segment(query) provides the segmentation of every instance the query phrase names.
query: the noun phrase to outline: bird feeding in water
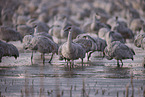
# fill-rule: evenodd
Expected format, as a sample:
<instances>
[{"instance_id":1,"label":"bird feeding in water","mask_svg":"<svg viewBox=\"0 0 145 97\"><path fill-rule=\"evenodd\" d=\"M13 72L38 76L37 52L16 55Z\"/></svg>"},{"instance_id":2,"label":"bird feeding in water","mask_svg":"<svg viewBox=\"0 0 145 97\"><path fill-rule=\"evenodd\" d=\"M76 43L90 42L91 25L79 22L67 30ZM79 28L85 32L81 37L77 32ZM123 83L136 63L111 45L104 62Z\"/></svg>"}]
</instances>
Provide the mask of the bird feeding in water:
<instances>
[{"instance_id":1,"label":"bird feeding in water","mask_svg":"<svg viewBox=\"0 0 145 97\"><path fill-rule=\"evenodd\" d=\"M43 65L45 62L45 53L52 53L51 57L49 61L49 63L50 63L52 59L54 54L56 53L57 54L58 49L58 45L54 42L50 36L51 35L44 36L47 34L37 32L37 26L35 26L35 31L34 33L36 34L32 35L26 35L23 39L24 46L23 44L24 49L28 49L32 50L31 61L32 64L33 62L32 63L33 55L33 51L37 51L41 53L42 55L43 61Z\"/></svg>"},{"instance_id":2,"label":"bird feeding in water","mask_svg":"<svg viewBox=\"0 0 145 97\"><path fill-rule=\"evenodd\" d=\"M90 59L92 53L96 51L103 52L104 50L107 45L105 40L102 39L98 37L93 37L89 35L85 34L82 34L78 35L76 39L73 41L79 43L83 43L84 44L86 49L86 53L88 53L87 56L88 54L87 58L88 56L88 60L89 62L89 57ZM88 41L90 42L86 42L86 40ZM104 53L103 53L103 57L104 57Z\"/></svg>"},{"instance_id":3,"label":"bird feeding in water","mask_svg":"<svg viewBox=\"0 0 145 97\"><path fill-rule=\"evenodd\" d=\"M16 60L18 56L19 58L19 52L17 48L12 44L7 43L0 40L0 61L1 63L1 59L3 56L7 56L12 57L13 56Z\"/></svg>"},{"instance_id":4,"label":"bird feeding in water","mask_svg":"<svg viewBox=\"0 0 145 97\"><path fill-rule=\"evenodd\" d=\"M108 45L105 49L104 51L105 55L108 60L112 60L113 58L117 60L117 66L120 67L119 60L121 61L122 65L120 66L123 66L123 64L122 60L125 59L132 59L133 61L133 55L135 55L135 54L134 50L130 48L126 45L122 43L119 41L114 41Z\"/></svg>"}]
</instances>

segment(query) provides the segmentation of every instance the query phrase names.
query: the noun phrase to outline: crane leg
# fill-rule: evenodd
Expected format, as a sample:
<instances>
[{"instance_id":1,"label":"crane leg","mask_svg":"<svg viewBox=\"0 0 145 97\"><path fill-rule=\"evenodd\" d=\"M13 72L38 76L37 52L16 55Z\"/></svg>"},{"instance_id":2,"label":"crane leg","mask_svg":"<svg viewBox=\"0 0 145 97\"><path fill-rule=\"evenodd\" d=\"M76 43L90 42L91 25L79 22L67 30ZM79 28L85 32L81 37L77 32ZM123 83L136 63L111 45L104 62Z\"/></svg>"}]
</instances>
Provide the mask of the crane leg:
<instances>
[{"instance_id":1,"label":"crane leg","mask_svg":"<svg viewBox=\"0 0 145 97\"><path fill-rule=\"evenodd\" d=\"M83 58L82 60L82 68L83 66Z\"/></svg>"},{"instance_id":2,"label":"crane leg","mask_svg":"<svg viewBox=\"0 0 145 97\"><path fill-rule=\"evenodd\" d=\"M87 62L88 60L89 62L89 57L88 56L89 56L87 51Z\"/></svg>"},{"instance_id":3,"label":"crane leg","mask_svg":"<svg viewBox=\"0 0 145 97\"><path fill-rule=\"evenodd\" d=\"M70 65L72 69L74 65L74 60L71 60L71 64Z\"/></svg>"},{"instance_id":4,"label":"crane leg","mask_svg":"<svg viewBox=\"0 0 145 97\"><path fill-rule=\"evenodd\" d=\"M68 60L66 60L67 62L67 67L68 65Z\"/></svg>"},{"instance_id":5,"label":"crane leg","mask_svg":"<svg viewBox=\"0 0 145 97\"><path fill-rule=\"evenodd\" d=\"M90 55L94 52L90 52L88 56L88 60L89 62L89 58L92 56Z\"/></svg>"},{"instance_id":6,"label":"crane leg","mask_svg":"<svg viewBox=\"0 0 145 97\"><path fill-rule=\"evenodd\" d=\"M105 54L103 50L103 59L105 56Z\"/></svg>"},{"instance_id":7,"label":"crane leg","mask_svg":"<svg viewBox=\"0 0 145 97\"><path fill-rule=\"evenodd\" d=\"M123 64L122 60L120 60L122 64L121 66L122 68Z\"/></svg>"},{"instance_id":8,"label":"crane leg","mask_svg":"<svg viewBox=\"0 0 145 97\"><path fill-rule=\"evenodd\" d=\"M33 60L32 62L33 58L33 52L32 50L31 59L31 64L33 64Z\"/></svg>"},{"instance_id":9,"label":"crane leg","mask_svg":"<svg viewBox=\"0 0 145 97\"><path fill-rule=\"evenodd\" d=\"M119 60L117 60L117 66L120 67L119 62Z\"/></svg>"},{"instance_id":10,"label":"crane leg","mask_svg":"<svg viewBox=\"0 0 145 97\"><path fill-rule=\"evenodd\" d=\"M53 57L54 54L52 53L51 57L49 61L50 64Z\"/></svg>"},{"instance_id":11,"label":"crane leg","mask_svg":"<svg viewBox=\"0 0 145 97\"><path fill-rule=\"evenodd\" d=\"M43 60L43 65L45 62L45 54L44 53L42 54Z\"/></svg>"}]
</instances>

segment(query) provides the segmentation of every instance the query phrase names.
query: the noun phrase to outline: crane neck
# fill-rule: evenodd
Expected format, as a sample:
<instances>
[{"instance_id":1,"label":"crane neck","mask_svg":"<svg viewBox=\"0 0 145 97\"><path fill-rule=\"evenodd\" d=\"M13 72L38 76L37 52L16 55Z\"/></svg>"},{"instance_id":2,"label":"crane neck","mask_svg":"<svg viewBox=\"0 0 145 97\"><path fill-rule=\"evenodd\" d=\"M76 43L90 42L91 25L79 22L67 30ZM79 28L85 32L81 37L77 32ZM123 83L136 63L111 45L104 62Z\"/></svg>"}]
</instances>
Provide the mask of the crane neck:
<instances>
[{"instance_id":1,"label":"crane neck","mask_svg":"<svg viewBox=\"0 0 145 97\"><path fill-rule=\"evenodd\" d=\"M72 31L69 31L68 38L67 42L68 50L71 50L72 46Z\"/></svg>"},{"instance_id":2,"label":"crane neck","mask_svg":"<svg viewBox=\"0 0 145 97\"><path fill-rule=\"evenodd\" d=\"M34 34L37 33L38 33L38 27L35 27L34 30Z\"/></svg>"}]
</instances>

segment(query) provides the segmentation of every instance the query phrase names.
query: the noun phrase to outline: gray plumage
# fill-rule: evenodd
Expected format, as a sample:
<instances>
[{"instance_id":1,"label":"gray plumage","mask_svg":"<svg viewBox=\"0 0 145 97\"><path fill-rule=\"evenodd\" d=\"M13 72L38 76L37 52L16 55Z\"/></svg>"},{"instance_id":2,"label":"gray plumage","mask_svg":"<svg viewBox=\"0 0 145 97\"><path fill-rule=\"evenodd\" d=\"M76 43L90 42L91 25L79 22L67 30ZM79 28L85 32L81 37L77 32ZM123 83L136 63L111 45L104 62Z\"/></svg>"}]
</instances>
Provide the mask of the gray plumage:
<instances>
[{"instance_id":1,"label":"gray plumage","mask_svg":"<svg viewBox=\"0 0 145 97\"><path fill-rule=\"evenodd\" d=\"M142 39L141 48L144 49L145 49L145 38Z\"/></svg>"},{"instance_id":2,"label":"gray plumage","mask_svg":"<svg viewBox=\"0 0 145 97\"><path fill-rule=\"evenodd\" d=\"M58 20L54 21L54 23L49 31L49 35L50 34L56 37L57 38L62 39L66 39L68 36L68 31L64 31L67 27L72 25L68 19L66 18L62 21Z\"/></svg>"},{"instance_id":3,"label":"gray plumage","mask_svg":"<svg viewBox=\"0 0 145 97\"><path fill-rule=\"evenodd\" d=\"M85 9L81 9L81 10L77 12L76 17L76 18L80 20L84 20L84 18L89 17L91 13L92 12L88 9L84 8Z\"/></svg>"},{"instance_id":4,"label":"gray plumage","mask_svg":"<svg viewBox=\"0 0 145 97\"><path fill-rule=\"evenodd\" d=\"M96 47L95 46L95 51L102 51L102 53L107 45L105 40L98 37L93 37L89 35L85 34L81 34L77 36L80 38L87 38L94 42Z\"/></svg>"},{"instance_id":5,"label":"gray plumage","mask_svg":"<svg viewBox=\"0 0 145 97\"><path fill-rule=\"evenodd\" d=\"M79 27L75 26L71 26L73 32L72 33L72 39L74 39L80 34L84 33ZM61 37L63 38L67 38L68 36L69 30L64 30L68 27L69 27L70 24L68 24L62 28L61 31Z\"/></svg>"},{"instance_id":6,"label":"gray plumage","mask_svg":"<svg viewBox=\"0 0 145 97\"><path fill-rule=\"evenodd\" d=\"M131 28L134 32L135 35L137 31L141 31L139 30L141 29L144 22L142 19L138 18L137 19L133 19L130 25L130 30Z\"/></svg>"},{"instance_id":7,"label":"gray plumage","mask_svg":"<svg viewBox=\"0 0 145 97\"><path fill-rule=\"evenodd\" d=\"M53 40L52 36L46 32L39 32L39 25L35 25L34 32L34 36L44 36L52 40Z\"/></svg>"},{"instance_id":8,"label":"gray plumage","mask_svg":"<svg viewBox=\"0 0 145 97\"><path fill-rule=\"evenodd\" d=\"M17 30L22 36L23 37L26 35L31 35L35 32L34 31L33 27L31 27L27 25L18 25L16 29L17 29Z\"/></svg>"},{"instance_id":9,"label":"gray plumage","mask_svg":"<svg viewBox=\"0 0 145 97\"><path fill-rule=\"evenodd\" d=\"M135 54L134 50L130 48L126 45L124 44L119 41L114 41L108 45L105 49L104 51L105 55L108 60L112 60L113 58L117 60L117 66L120 67L119 63L119 59L121 62L123 67L123 63L122 60L125 59L132 59L133 61L133 55L135 55Z\"/></svg>"},{"instance_id":10,"label":"gray plumage","mask_svg":"<svg viewBox=\"0 0 145 97\"><path fill-rule=\"evenodd\" d=\"M107 44L109 44L114 41L120 41L121 43L125 43L125 41L121 34L115 31L109 31L106 35L106 40Z\"/></svg>"},{"instance_id":11,"label":"gray plumage","mask_svg":"<svg viewBox=\"0 0 145 97\"><path fill-rule=\"evenodd\" d=\"M83 34L85 32L83 31L78 27L76 26L71 26L72 35L72 39L75 39L79 34ZM66 29L66 31L67 31L67 30Z\"/></svg>"},{"instance_id":12,"label":"gray plumage","mask_svg":"<svg viewBox=\"0 0 145 97\"><path fill-rule=\"evenodd\" d=\"M96 50L95 51L103 52L103 58L106 55L104 54L104 49L105 49L105 47L107 46L106 40L102 39L98 37L92 37L92 39L95 43L96 44ZM91 53L90 53L91 54ZM91 56L91 55L90 56Z\"/></svg>"},{"instance_id":13,"label":"gray plumage","mask_svg":"<svg viewBox=\"0 0 145 97\"><path fill-rule=\"evenodd\" d=\"M102 23L106 23L109 18L110 18L110 16L104 9L100 8L96 8L95 10L96 16Z\"/></svg>"},{"instance_id":14,"label":"gray plumage","mask_svg":"<svg viewBox=\"0 0 145 97\"><path fill-rule=\"evenodd\" d=\"M87 55L87 59L89 62L89 54L90 52L94 52L96 48L96 46L94 42L90 39L81 38L77 38L73 40L73 42L81 44L83 44L85 48Z\"/></svg>"},{"instance_id":15,"label":"gray plumage","mask_svg":"<svg viewBox=\"0 0 145 97\"><path fill-rule=\"evenodd\" d=\"M13 13L14 15L14 10L11 8L7 8L8 6L8 4L6 8L6 4L5 7L2 8L1 13L1 19L2 25L9 26L9 27L13 27L12 19ZM11 5L11 7L12 7L12 6Z\"/></svg>"},{"instance_id":16,"label":"gray plumage","mask_svg":"<svg viewBox=\"0 0 145 97\"><path fill-rule=\"evenodd\" d=\"M28 49L32 50L31 62L32 62L33 56L33 51L37 51L41 53L42 53L43 57L43 64L45 61L45 55L44 57L45 53L52 53L52 55L49 61L49 63L50 63L54 54L57 53L58 49L58 45L50 39L46 37L41 35L35 36L30 35L26 35L23 40L24 44L23 47L24 45L24 49Z\"/></svg>"},{"instance_id":17,"label":"gray plumage","mask_svg":"<svg viewBox=\"0 0 145 97\"><path fill-rule=\"evenodd\" d=\"M34 36L32 35L25 35L23 39L23 47L24 49L28 49L29 46L31 41Z\"/></svg>"},{"instance_id":18,"label":"gray plumage","mask_svg":"<svg viewBox=\"0 0 145 97\"><path fill-rule=\"evenodd\" d=\"M82 66L83 64L83 58L85 58L85 53L86 53L84 45L72 42L72 35L74 31L73 32L74 28L72 27L67 28L70 29L68 36L68 38L67 42L66 42L60 46L58 50L58 54L63 57L63 58L69 60L67 61L73 60L71 61L81 58L82 60Z\"/></svg>"},{"instance_id":19,"label":"gray plumage","mask_svg":"<svg viewBox=\"0 0 145 97\"><path fill-rule=\"evenodd\" d=\"M106 39L106 34L111 30L109 29L104 27L100 29L98 33L98 37L104 39Z\"/></svg>"},{"instance_id":20,"label":"gray plumage","mask_svg":"<svg viewBox=\"0 0 145 97\"><path fill-rule=\"evenodd\" d=\"M131 29L128 28L126 24L123 23L125 22L119 22L118 20L118 16L116 19L116 25L113 27L112 28L113 30L121 34L122 36L125 40L128 39L133 39L134 37L134 35Z\"/></svg>"},{"instance_id":21,"label":"gray plumage","mask_svg":"<svg viewBox=\"0 0 145 97\"><path fill-rule=\"evenodd\" d=\"M42 53L55 53L57 50L57 44L55 43L50 39L46 37L40 36L36 36L34 37L33 37L30 43L30 44L29 48L33 50L37 50Z\"/></svg>"},{"instance_id":22,"label":"gray plumage","mask_svg":"<svg viewBox=\"0 0 145 97\"><path fill-rule=\"evenodd\" d=\"M41 53L42 53L43 59L43 64L45 61L45 56L44 58L45 53L52 53L52 55L49 62L51 62L54 52L55 53L57 53L58 47L58 46L53 40L52 36L45 32L41 32L37 31L39 30L39 25L36 24L34 27L34 31L33 35L26 35L23 39L23 43L24 43L23 47L24 49L28 49L32 50L31 61L32 63L33 55L33 51L37 51ZM48 51L46 49L47 47ZM54 49L51 49L52 48ZM55 49L55 52L54 51Z\"/></svg>"},{"instance_id":23,"label":"gray plumage","mask_svg":"<svg viewBox=\"0 0 145 97\"><path fill-rule=\"evenodd\" d=\"M120 23L119 24L124 26L127 27L127 23L126 23L124 18L121 18L116 16L116 17L111 18L107 20L107 24L110 25L111 25L112 29L115 25L116 27L116 23Z\"/></svg>"},{"instance_id":24,"label":"gray plumage","mask_svg":"<svg viewBox=\"0 0 145 97\"><path fill-rule=\"evenodd\" d=\"M16 41L20 40L22 43L22 38L21 34L13 29L6 26L0 26L0 38L1 40L5 40L7 42L12 41Z\"/></svg>"},{"instance_id":25,"label":"gray plumage","mask_svg":"<svg viewBox=\"0 0 145 97\"><path fill-rule=\"evenodd\" d=\"M62 26L57 25L59 26L54 25L51 29L50 27L49 34L51 35L58 38L61 38L61 33L60 33L62 28L60 27Z\"/></svg>"},{"instance_id":26,"label":"gray plumage","mask_svg":"<svg viewBox=\"0 0 145 97\"><path fill-rule=\"evenodd\" d=\"M8 57L14 56L15 58L16 60L18 56L19 58L19 53L17 48L12 44L9 44L4 42L0 40L0 46L3 50L4 51L3 56L10 56Z\"/></svg>"},{"instance_id":27,"label":"gray plumage","mask_svg":"<svg viewBox=\"0 0 145 97\"><path fill-rule=\"evenodd\" d=\"M138 34L135 39L134 42L134 44L135 46L140 48L142 46L143 40L145 37L145 33L141 34Z\"/></svg>"},{"instance_id":28,"label":"gray plumage","mask_svg":"<svg viewBox=\"0 0 145 97\"><path fill-rule=\"evenodd\" d=\"M139 34L141 34L145 33L145 23L143 23L142 26L141 31L140 29Z\"/></svg>"},{"instance_id":29,"label":"gray plumage","mask_svg":"<svg viewBox=\"0 0 145 97\"><path fill-rule=\"evenodd\" d=\"M106 41L105 40L98 37L92 37L94 40L97 46L96 52L97 51L101 51L102 53L107 45Z\"/></svg>"},{"instance_id":30,"label":"gray plumage","mask_svg":"<svg viewBox=\"0 0 145 97\"><path fill-rule=\"evenodd\" d=\"M31 27L34 27L36 24L38 27L38 31L41 32L46 32L46 34L49 30L49 28L46 23L42 22L39 21L34 19L30 19L29 22L28 20L26 24Z\"/></svg>"},{"instance_id":31,"label":"gray plumage","mask_svg":"<svg viewBox=\"0 0 145 97\"><path fill-rule=\"evenodd\" d=\"M107 27L104 23L102 23L96 18L96 14L95 16L94 14L93 21L90 26L91 31L97 31L97 35L98 33L98 32L100 28L104 27L108 28Z\"/></svg>"},{"instance_id":32,"label":"gray plumage","mask_svg":"<svg viewBox=\"0 0 145 97\"><path fill-rule=\"evenodd\" d=\"M134 37L134 35L131 29L128 28L120 25L118 24L119 25L115 26L113 30L114 30L121 34L122 36L125 40L128 39L133 39Z\"/></svg>"},{"instance_id":33,"label":"gray plumage","mask_svg":"<svg viewBox=\"0 0 145 97\"><path fill-rule=\"evenodd\" d=\"M23 15L23 16L20 15L16 17L15 20L16 22L17 20L16 24L17 22L17 25L25 25L26 23L29 19L28 17ZM13 17L13 19L14 19L14 18Z\"/></svg>"},{"instance_id":34,"label":"gray plumage","mask_svg":"<svg viewBox=\"0 0 145 97\"><path fill-rule=\"evenodd\" d=\"M63 22L61 32L60 31L61 38L67 38L68 36L68 31L65 31L66 28L72 25L66 17Z\"/></svg>"},{"instance_id":35,"label":"gray plumage","mask_svg":"<svg viewBox=\"0 0 145 97\"><path fill-rule=\"evenodd\" d=\"M81 39L82 38L89 38L87 39L91 40L92 45L91 50L91 51L88 56L88 60L90 58L92 53L96 51L98 51L103 52L105 48L107 45L106 41L98 37L93 37L89 35L85 34L81 34L76 37Z\"/></svg>"}]
</instances>

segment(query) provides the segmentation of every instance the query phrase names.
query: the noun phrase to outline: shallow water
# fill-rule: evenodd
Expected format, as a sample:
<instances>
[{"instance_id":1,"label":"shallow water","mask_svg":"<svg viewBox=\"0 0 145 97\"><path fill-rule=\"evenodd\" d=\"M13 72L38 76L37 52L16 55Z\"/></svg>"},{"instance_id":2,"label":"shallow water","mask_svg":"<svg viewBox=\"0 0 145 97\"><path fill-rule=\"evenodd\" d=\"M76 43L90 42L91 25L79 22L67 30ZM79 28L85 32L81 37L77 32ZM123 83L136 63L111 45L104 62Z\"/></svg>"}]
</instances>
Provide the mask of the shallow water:
<instances>
[{"instance_id":1,"label":"shallow water","mask_svg":"<svg viewBox=\"0 0 145 97\"><path fill-rule=\"evenodd\" d=\"M142 62L144 59L145 51L139 48L137 48L132 44L126 44L129 46L134 48L136 54L134 57L134 61L130 60L123 60L123 64L124 63L123 67L118 68L116 64L116 60L107 60L106 58L98 57L98 56L102 55L98 52L94 52L89 62L88 63L86 57L84 60L84 64L83 68L80 62L82 61L80 60L75 60L73 69L68 66L67 66L65 61L62 61L58 60L58 56L56 54L54 57L51 64L48 63L51 54L47 55L46 56L46 60L45 64L42 64L42 60L39 52L34 53L34 58L33 63L32 65L30 60L31 52L29 51L23 51L21 47L22 46L18 47L20 52L20 57L16 60L12 57L5 57L2 59L2 63L0 63L0 96L13 97L54 97L97 97L125 97L127 89L127 85L129 85L128 89L129 97L134 94L134 97L143 97L143 94L145 90L145 69L143 66ZM132 85L131 81L133 81L133 87L132 89Z\"/></svg>"}]
</instances>

